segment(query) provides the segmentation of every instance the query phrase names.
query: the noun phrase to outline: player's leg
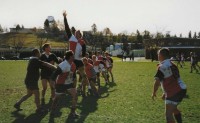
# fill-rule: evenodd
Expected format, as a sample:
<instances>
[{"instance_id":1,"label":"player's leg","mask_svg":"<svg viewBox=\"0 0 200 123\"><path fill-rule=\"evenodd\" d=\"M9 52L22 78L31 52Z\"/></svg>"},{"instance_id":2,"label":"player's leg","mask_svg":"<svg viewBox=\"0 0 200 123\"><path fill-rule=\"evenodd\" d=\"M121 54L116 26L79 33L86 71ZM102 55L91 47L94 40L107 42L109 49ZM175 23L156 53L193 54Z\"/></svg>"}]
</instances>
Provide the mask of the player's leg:
<instances>
[{"instance_id":1,"label":"player's leg","mask_svg":"<svg viewBox=\"0 0 200 123\"><path fill-rule=\"evenodd\" d=\"M48 80L46 79L42 79L42 91L41 104L44 105L45 103L45 96L47 88L47 84Z\"/></svg>"},{"instance_id":2,"label":"player's leg","mask_svg":"<svg viewBox=\"0 0 200 123\"><path fill-rule=\"evenodd\" d=\"M99 71L96 75L96 81L99 88L100 88L100 73Z\"/></svg>"},{"instance_id":3,"label":"player's leg","mask_svg":"<svg viewBox=\"0 0 200 123\"><path fill-rule=\"evenodd\" d=\"M76 88L71 88L67 90L72 97L72 103L70 115L71 116L74 118L78 117L79 116L76 112L77 101L78 99L77 95L77 91Z\"/></svg>"},{"instance_id":4,"label":"player's leg","mask_svg":"<svg viewBox=\"0 0 200 123\"><path fill-rule=\"evenodd\" d=\"M177 123L182 123L182 117L181 113L178 109L177 107L176 107L173 113L174 115L175 120L176 118Z\"/></svg>"},{"instance_id":5,"label":"player's leg","mask_svg":"<svg viewBox=\"0 0 200 123\"><path fill-rule=\"evenodd\" d=\"M66 88L64 84L56 84L55 87L55 95L53 99L52 105L51 106L50 111L54 111L56 109L57 105L58 102L61 96L62 95L66 93Z\"/></svg>"},{"instance_id":6,"label":"player's leg","mask_svg":"<svg viewBox=\"0 0 200 123\"><path fill-rule=\"evenodd\" d=\"M193 71L193 63L191 63L190 69L190 73L194 72Z\"/></svg>"},{"instance_id":7,"label":"player's leg","mask_svg":"<svg viewBox=\"0 0 200 123\"><path fill-rule=\"evenodd\" d=\"M18 110L20 110L20 106L22 102L26 101L28 98L32 96L32 91L29 89L27 89L27 94L23 96L20 100L15 103L14 107Z\"/></svg>"},{"instance_id":8,"label":"player's leg","mask_svg":"<svg viewBox=\"0 0 200 123\"><path fill-rule=\"evenodd\" d=\"M76 88L77 86L77 79L76 72L74 72L73 75L73 87Z\"/></svg>"},{"instance_id":9,"label":"player's leg","mask_svg":"<svg viewBox=\"0 0 200 123\"><path fill-rule=\"evenodd\" d=\"M165 109L165 114L167 123L175 123L173 115L174 110L175 112L176 106L176 105L171 104L167 104L166 102Z\"/></svg>"},{"instance_id":10,"label":"player's leg","mask_svg":"<svg viewBox=\"0 0 200 123\"><path fill-rule=\"evenodd\" d=\"M36 105L37 109L41 108L40 101L40 95L39 90L33 90L32 92L34 95L34 101Z\"/></svg>"},{"instance_id":11,"label":"player's leg","mask_svg":"<svg viewBox=\"0 0 200 123\"><path fill-rule=\"evenodd\" d=\"M106 74L106 70L104 70L103 72L102 70L102 75L104 79L106 84L108 84L108 80L109 81Z\"/></svg>"},{"instance_id":12,"label":"player's leg","mask_svg":"<svg viewBox=\"0 0 200 123\"><path fill-rule=\"evenodd\" d=\"M58 93L56 93L53 99L52 106L51 104L50 111L54 111L56 108L59 100L62 94Z\"/></svg>"},{"instance_id":13,"label":"player's leg","mask_svg":"<svg viewBox=\"0 0 200 123\"><path fill-rule=\"evenodd\" d=\"M36 108L36 113L37 113L41 114L46 112L48 110L45 110L42 106L41 108L40 99L40 94L39 90L33 90L32 92L34 95L34 101L36 105L37 109Z\"/></svg>"},{"instance_id":14,"label":"player's leg","mask_svg":"<svg viewBox=\"0 0 200 123\"><path fill-rule=\"evenodd\" d=\"M54 98L55 94L55 82L50 80L49 81L48 79L51 90L51 95L50 100L52 100Z\"/></svg>"},{"instance_id":15,"label":"player's leg","mask_svg":"<svg viewBox=\"0 0 200 123\"><path fill-rule=\"evenodd\" d=\"M97 96L98 98L99 94L98 90L95 85L95 79L97 78L92 78L90 81L90 85L91 85L93 92L94 90L95 96Z\"/></svg>"},{"instance_id":16,"label":"player's leg","mask_svg":"<svg viewBox=\"0 0 200 123\"><path fill-rule=\"evenodd\" d=\"M181 113L178 109L178 107L177 109L178 105L183 99L186 95L187 90L186 89L182 89L176 96L176 99L178 103L177 104L173 113L175 118L177 122L178 123L182 123L182 117Z\"/></svg>"},{"instance_id":17,"label":"player's leg","mask_svg":"<svg viewBox=\"0 0 200 123\"><path fill-rule=\"evenodd\" d=\"M114 76L113 78L112 68L108 68L108 70L111 76L112 80L113 83L114 81Z\"/></svg>"},{"instance_id":18,"label":"player's leg","mask_svg":"<svg viewBox=\"0 0 200 123\"><path fill-rule=\"evenodd\" d=\"M82 78L82 92L83 96L85 96L86 90L86 86L89 86L89 82L84 69L84 66L80 67L78 69L80 73L80 75Z\"/></svg>"}]
</instances>

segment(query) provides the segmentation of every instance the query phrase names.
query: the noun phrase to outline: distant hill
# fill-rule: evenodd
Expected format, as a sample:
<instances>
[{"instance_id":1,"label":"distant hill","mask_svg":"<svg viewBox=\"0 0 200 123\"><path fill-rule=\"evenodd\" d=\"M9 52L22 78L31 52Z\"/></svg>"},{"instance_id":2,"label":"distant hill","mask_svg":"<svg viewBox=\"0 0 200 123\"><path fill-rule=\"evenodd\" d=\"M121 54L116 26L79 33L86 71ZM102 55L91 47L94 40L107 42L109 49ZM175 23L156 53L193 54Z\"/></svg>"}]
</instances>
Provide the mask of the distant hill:
<instances>
[{"instance_id":1,"label":"distant hill","mask_svg":"<svg viewBox=\"0 0 200 123\"><path fill-rule=\"evenodd\" d=\"M23 47L30 48L39 48L38 39L36 35L31 33L3 33L5 34L0 34L0 47L12 47L14 44L14 40L18 41L19 39L20 41L20 37L24 42L24 43ZM67 45L66 41L62 41L56 40L52 38L49 38L47 42L51 44L52 48L65 48Z\"/></svg>"}]
</instances>

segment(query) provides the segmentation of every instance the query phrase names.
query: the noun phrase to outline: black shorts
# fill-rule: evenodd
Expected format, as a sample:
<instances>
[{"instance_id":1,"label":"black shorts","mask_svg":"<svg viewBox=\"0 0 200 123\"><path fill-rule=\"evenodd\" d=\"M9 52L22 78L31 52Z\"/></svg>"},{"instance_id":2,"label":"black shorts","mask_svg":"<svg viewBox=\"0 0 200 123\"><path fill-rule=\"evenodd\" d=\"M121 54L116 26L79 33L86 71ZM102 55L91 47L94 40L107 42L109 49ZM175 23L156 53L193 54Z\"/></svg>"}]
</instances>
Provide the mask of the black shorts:
<instances>
[{"instance_id":1,"label":"black shorts","mask_svg":"<svg viewBox=\"0 0 200 123\"><path fill-rule=\"evenodd\" d=\"M186 89L182 89L182 90L173 96L165 99L168 100L176 102L181 102L182 100L186 95L187 90Z\"/></svg>"},{"instance_id":2,"label":"black shorts","mask_svg":"<svg viewBox=\"0 0 200 123\"><path fill-rule=\"evenodd\" d=\"M74 60L75 66L76 64L76 69L80 68L78 67L83 67L84 65L82 61L83 60Z\"/></svg>"},{"instance_id":3,"label":"black shorts","mask_svg":"<svg viewBox=\"0 0 200 123\"><path fill-rule=\"evenodd\" d=\"M97 77L100 77L100 72L98 72L96 73Z\"/></svg>"},{"instance_id":4,"label":"black shorts","mask_svg":"<svg viewBox=\"0 0 200 123\"><path fill-rule=\"evenodd\" d=\"M69 84L57 84L55 85L56 93L66 93L67 90L73 88L74 88L74 87L73 83Z\"/></svg>"},{"instance_id":5,"label":"black shorts","mask_svg":"<svg viewBox=\"0 0 200 123\"><path fill-rule=\"evenodd\" d=\"M93 78L89 78L89 82L91 82L91 81L95 83L96 83L96 77L91 77Z\"/></svg>"},{"instance_id":6,"label":"black shorts","mask_svg":"<svg viewBox=\"0 0 200 123\"><path fill-rule=\"evenodd\" d=\"M54 71L46 70L41 70L41 80L44 79L45 79L49 80L53 72Z\"/></svg>"},{"instance_id":7,"label":"black shorts","mask_svg":"<svg viewBox=\"0 0 200 123\"><path fill-rule=\"evenodd\" d=\"M25 83L27 89L32 90L39 90L38 83L37 81L37 84L35 84ZM34 83L35 83L35 82L34 81Z\"/></svg>"}]
</instances>

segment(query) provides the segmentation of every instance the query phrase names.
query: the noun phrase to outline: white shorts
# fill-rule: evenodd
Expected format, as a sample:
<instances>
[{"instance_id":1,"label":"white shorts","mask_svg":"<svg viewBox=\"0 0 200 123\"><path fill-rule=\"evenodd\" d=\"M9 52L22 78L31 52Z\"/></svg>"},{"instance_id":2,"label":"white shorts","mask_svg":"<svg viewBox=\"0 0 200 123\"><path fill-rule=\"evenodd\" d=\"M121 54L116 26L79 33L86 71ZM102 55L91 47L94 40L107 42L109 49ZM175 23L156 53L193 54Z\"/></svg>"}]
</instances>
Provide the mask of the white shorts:
<instances>
[{"instance_id":1,"label":"white shorts","mask_svg":"<svg viewBox=\"0 0 200 123\"><path fill-rule=\"evenodd\" d=\"M165 100L165 104L168 104L177 105L181 102L170 101L172 100Z\"/></svg>"}]
</instances>

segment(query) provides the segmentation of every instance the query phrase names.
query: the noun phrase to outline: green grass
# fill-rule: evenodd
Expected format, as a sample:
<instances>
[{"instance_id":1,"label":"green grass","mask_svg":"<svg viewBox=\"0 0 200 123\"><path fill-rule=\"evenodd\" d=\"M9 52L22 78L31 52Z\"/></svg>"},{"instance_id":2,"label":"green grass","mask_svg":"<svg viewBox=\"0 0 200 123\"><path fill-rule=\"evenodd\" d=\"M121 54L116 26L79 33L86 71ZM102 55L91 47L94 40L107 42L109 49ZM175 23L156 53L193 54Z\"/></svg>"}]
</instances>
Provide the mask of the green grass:
<instances>
[{"instance_id":1,"label":"green grass","mask_svg":"<svg viewBox=\"0 0 200 123\"><path fill-rule=\"evenodd\" d=\"M17 112L13 107L14 103L26 93L26 90L23 82L26 72L27 61L0 61L0 106L0 123L25 123L23 122L32 123L38 123L36 122L46 123L50 122L51 123L77 122L96 123L103 123L107 122L114 123L161 123L165 122L164 113L164 103L159 96L163 92L159 89L158 93L158 97L156 101L152 101L151 96L153 84L153 77L156 71L156 66L157 62L122 62L118 59L114 57L114 67L113 71L116 84L111 83L110 86L104 86L103 79L101 85L102 85L101 92L101 98L89 97L83 99L79 95L78 101L78 105L77 112L81 114L80 118L73 121L67 118L70 111L69 106L70 108L71 101L69 96L63 96L63 100L60 101L59 106L57 112L55 116L50 115L50 113L43 116L37 116L35 113L35 109L34 98L32 97L22 104L21 106L24 110ZM187 85L189 98L184 99L179 108L182 110L183 119L184 123L200 123L200 80L199 82L200 75L195 73L190 73L189 63L186 63L185 67L179 70L183 79ZM46 97L49 97L50 93L49 88ZM41 90L41 82L39 82L40 88Z\"/></svg>"}]
</instances>

